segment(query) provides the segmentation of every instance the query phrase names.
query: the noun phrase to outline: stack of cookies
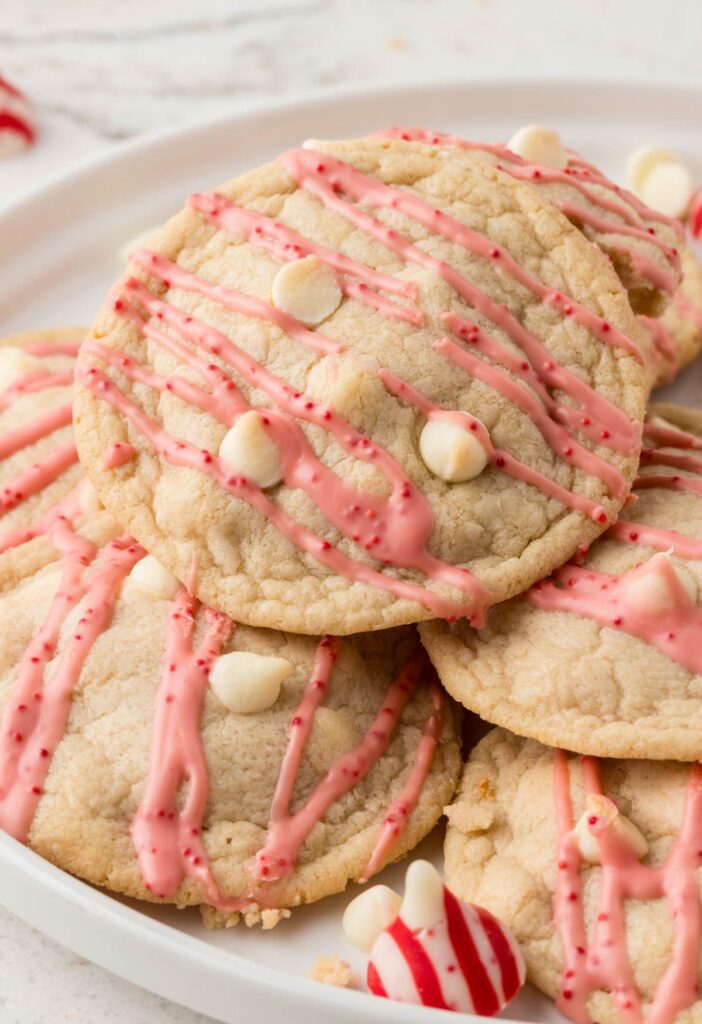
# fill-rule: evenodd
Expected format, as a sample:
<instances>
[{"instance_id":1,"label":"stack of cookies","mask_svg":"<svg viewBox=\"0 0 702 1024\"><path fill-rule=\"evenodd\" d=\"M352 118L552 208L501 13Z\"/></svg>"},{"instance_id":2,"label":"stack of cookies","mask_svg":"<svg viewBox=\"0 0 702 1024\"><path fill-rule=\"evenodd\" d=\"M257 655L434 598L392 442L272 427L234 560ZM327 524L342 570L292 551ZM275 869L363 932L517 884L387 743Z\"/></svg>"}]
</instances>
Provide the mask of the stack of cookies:
<instances>
[{"instance_id":1,"label":"stack of cookies","mask_svg":"<svg viewBox=\"0 0 702 1024\"><path fill-rule=\"evenodd\" d=\"M702 348L702 275L677 220L649 208L541 129L522 130L508 146L482 144L418 130L395 129L360 140L309 144L198 196L134 252L91 327L14 337L0 349L0 625L0 827L65 869L121 895L202 908L207 924L275 924L294 908L363 881L410 852L449 809L445 880L455 896L491 911L482 921L487 967L521 946L530 978L577 1020L639 1020L644 1005L660 1023L696 1010L702 912L698 890L698 848L702 846L702 776L686 765L702 753L702 412L647 404L652 384L669 379ZM447 995L450 964L435 962L433 990L388 991L375 955L372 991L449 1008L499 1010L521 976L517 965L492 1002ZM470 753L461 743L463 707L496 726Z\"/></svg>"}]
</instances>

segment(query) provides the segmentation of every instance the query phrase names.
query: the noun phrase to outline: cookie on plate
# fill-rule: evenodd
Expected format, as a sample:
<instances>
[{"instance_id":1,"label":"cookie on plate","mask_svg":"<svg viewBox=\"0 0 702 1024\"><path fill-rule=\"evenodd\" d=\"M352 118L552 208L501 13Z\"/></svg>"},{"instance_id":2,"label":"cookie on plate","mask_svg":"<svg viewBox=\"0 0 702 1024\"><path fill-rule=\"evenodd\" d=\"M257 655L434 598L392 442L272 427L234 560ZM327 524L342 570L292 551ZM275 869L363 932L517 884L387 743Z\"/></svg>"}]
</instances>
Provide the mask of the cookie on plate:
<instances>
[{"instance_id":1,"label":"cookie on plate","mask_svg":"<svg viewBox=\"0 0 702 1024\"><path fill-rule=\"evenodd\" d=\"M466 767L459 792L451 808L445 848L446 883L459 898L477 903L502 919L520 943L530 980L556 1001L560 1010L574 1020L610 1024L647 1019L666 1024L701 1021L699 835L702 828L702 774L699 765L637 760L611 761L572 757L496 728L478 744Z\"/></svg>"},{"instance_id":2,"label":"cookie on plate","mask_svg":"<svg viewBox=\"0 0 702 1024\"><path fill-rule=\"evenodd\" d=\"M659 319L641 317L644 325L651 335L652 343L651 349L653 362L654 386L670 382L680 370L696 359L702 350L702 266L691 248L686 248L682 254L683 280L675 294L673 301Z\"/></svg>"},{"instance_id":3,"label":"cookie on plate","mask_svg":"<svg viewBox=\"0 0 702 1024\"><path fill-rule=\"evenodd\" d=\"M668 405L653 406L646 427L641 469L633 492L636 501L626 507L620 520L576 563L568 564L523 596L492 610L487 627L477 632L462 622L452 626L437 622L421 626L423 640L448 692L484 719L545 743L599 756L697 760L702 750L702 433L702 412Z\"/></svg>"},{"instance_id":4,"label":"cookie on plate","mask_svg":"<svg viewBox=\"0 0 702 1024\"><path fill-rule=\"evenodd\" d=\"M203 602L250 624L307 633L350 633L430 618L466 615L479 622L487 606L522 590L603 530L626 498L637 460L646 378L637 325L624 290L603 254L537 193L480 162L454 161L423 146L399 141L364 140L327 146L324 154L303 147L189 202L145 250L137 254L100 313L79 358L76 430L80 455L106 507L182 581L198 558L197 595Z\"/></svg>"},{"instance_id":5,"label":"cookie on plate","mask_svg":"<svg viewBox=\"0 0 702 1024\"><path fill-rule=\"evenodd\" d=\"M235 923L239 914L270 927L291 908L343 889L349 880L368 876L408 851L433 828L454 790L460 768L460 752L451 703L440 691L413 627L348 639L300 637L235 625L223 615L200 608L184 588L102 510L76 524L61 516L43 536L0 555L0 708L0 827L67 871L119 894L183 906L204 905L210 923Z\"/></svg>"},{"instance_id":6,"label":"cookie on plate","mask_svg":"<svg viewBox=\"0 0 702 1024\"><path fill-rule=\"evenodd\" d=\"M90 495L87 487L77 488L84 475L79 463L72 432L73 369L80 342L85 333L83 328L63 328L17 334L0 341L0 552L41 533L63 509L77 511L81 503L88 509L96 505L95 495Z\"/></svg>"},{"instance_id":7,"label":"cookie on plate","mask_svg":"<svg viewBox=\"0 0 702 1024\"><path fill-rule=\"evenodd\" d=\"M684 242L684 230L680 222L649 207L634 195L613 182L598 168L584 160L578 153L565 148L554 131L538 126L526 126L518 131L508 143L485 143L416 128L397 127L378 134L384 137L414 140L436 148L450 150L455 157L465 155L469 161L478 156L511 177L537 188L541 197L552 202L562 213L608 256L627 290L634 311L649 316L660 316L676 292L682 276L680 249Z\"/></svg>"}]
</instances>

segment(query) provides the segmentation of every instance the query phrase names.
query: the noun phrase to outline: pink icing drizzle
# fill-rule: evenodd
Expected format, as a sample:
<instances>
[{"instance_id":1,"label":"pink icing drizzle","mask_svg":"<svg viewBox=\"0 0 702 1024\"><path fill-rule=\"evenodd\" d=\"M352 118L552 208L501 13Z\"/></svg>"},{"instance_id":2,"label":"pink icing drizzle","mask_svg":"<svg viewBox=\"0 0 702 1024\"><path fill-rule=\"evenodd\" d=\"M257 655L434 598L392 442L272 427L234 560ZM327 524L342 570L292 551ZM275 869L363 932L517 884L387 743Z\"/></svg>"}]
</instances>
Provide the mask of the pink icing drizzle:
<instances>
[{"instance_id":1,"label":"pink icing drizzle","mask_svg":"<svg viewBox=\"0 0 702 1024\"><path fill-rule=\"evenodd\" d=\"M536 584L527 594L527 600L539 609L566 611L591 619L644 640L693 673L702 674L702 609L692 600L668 558L662 554L656 554L647 561L619 577L571 565L558 570L550 580ZM628 586L648 574L656 574L664 579L671 599L670 610L652 609L648 611L632 606L627 597Z\"/></svg>"},{"instance_id":2,"label":"pink icing drizzle","mask_svg":"<svg viewBox=\"0 0 702 1024\"><path fill-rule=\"evenodd\" d=\"M72 692L94 641L109 625L116 596L121 581L144 552L127 537L108 544L97 571L87 581L84 570L97 554L93 544L74 533L65 519L57 519L49 533L63 563L61 580L44 623L22 657L16 687L2 717L0 728L0 827L22 842L26 839L50 764L50 758L64 733L70 712ZM67 615L83 597L87 598L85 612L65 642L52 677L47 683L45 677L46 667L55 654L61 630Z\"/></svg>"},{"instance_id":3,"label":"pink icing drizzle","mask_svg":"<svg viewBox=\"0 0 702 1024\"><path fill-rule=\"evenodd\" d=\"M0 488L0 517L16 507L27 498L39 492L59 477L65 470L78 461L77 449L72 441L62 444L19 474Z\"/></svg>"},{"instance_id":4,"label":"pink icing drizzle","mask_svg":"<svg viewBox=\"0 0 702 1024\"><path fill-rule=\"evenodd\" d=\"M481 422L466 413L446 410L434 405L405 381L386 370L381 370L380 375L387 389L419 410L427 420L441 420L452 423L475 434L486 452L489 462L496 467L514 478L532 484L569 507L577 509L599 521L606 513L603 507L579 494L568 490L537 471L516 459L504 450L495 448L487 430Z\"/></svg>"},{"instance_id":5,"label":"pink icing drizzle","mask_svg":"<svg viewBox=\"0 0 702 1024\"><path fill-rule=\"evenodd\" d=\"M201 833L209 792L209 778L200 729L202 710L211 665L229 636L233 624L224 616L207 610L207 629L197 649L192 645L198 603L181 587L169 616L166 644L157 696L149 773L138 811L132 823L131 833L146 888L162 899L173 899L186 877L198 884L207 902L226 912L237 912L252 902L247 899L227 899L220 892L214 878ZM187 779L187 794L181 802L179 798L180 789Z\"/></svg>"},{"instance_id":6,"label":"pink icing drizzle","mask_svg":"<svg viewBox=\"0 0 702 1024\"><path fill-rule=\"evenodd\" d=\"M365 882L385 865L390 852L404 833L409 816L417 806L430 771L443 728L442 708L443 700L439 687L431 687L431 695L435 711L428 719L422 733L415 760L406 781L397 797L391 803L386 814L380 834L359 882Z\"/></svg>"},{"instance_id":7,"label":"pink icing drizzle","mask_svg":"<svg viewBox=\"0 0 702 1024\"><path fill-rule=\"evenodd\" d=\"M288 750L282 764L273 804L266 842L257 855L253 874L254 878L270 881L283 878L293 870L299 849L313 828L332 804L362 780L385 751L406 704L414 692L425 665L423 652L418 651L407 663L388 691L382 706L357 747L342 756L332 765L324 779L317 785L302 807L292 813L290 806L299 760L312 728L314 712L322 701L325 687L315 687L319 669L315 673L293 720ZM328 672L336 653L332 647L322 662Z\"/></svg>"},{"instance_id":8,"label":"pink icing drizzle","mask_svg":"<svg viewBox=\"0 0 702 1024\"><path fill-rule=\"evenodd\" d=\"M396 127L376 134L381 137L396 138L433 145L453 146L457 148L478 152L490 153L500 159L497 168L514 178L535 185L560 183L578 191L594 205L605 211L615 214L618 219L599 218L590 211L568 201L556 199L554 204L564 215L582 223L587 223L604 234L633 234L625 229L627 225L640 233L635 235L665 253L676 272L680 270L680 259L678 251L666 243L650 225L654 223L666 224L681 241L684 233L679 222L649 208L631 193L612 182L593 166L584 162L571 153L564 169L553 168L542 164L530 164L502 144L473 142L449 135L410 128ZM676 277L663 271L648 255L624 245L610 243L610 247L622 248L654 286L673 294L677 283Z\"/></svg>"},{"instance_id":9,"label":"pink icing drizzle","mask_svg":"<svg viewBox=\"0 0 702 1024\"><path fill-rule=\"evenodd\" d=\"M415 307L402 306L388 300L379 294L380 290L409 298L417 298L417 283L403 281L391 275L381 273L350 259L337 251L322 247L275 220L257 212L238 207L220 194L192 195L187 204L201 213L210 221L260 246L282 261L293 261L307 255L314 255L342 276L340 282L345 293L362 303L376 309L384 315L419 325L424 323L424 314Z\"/></svg>"},{"instance_id":10,"label":"pink icing drizzle","mask_svg":"<svg viewBox=\"0 0 702 1024\"><path fill-rule=\"evenodd\" d=\"M254 386L262 386L288 415L306 419L328 430L355 456L373 458L392 486L388 499L348 489L314 456L304 435L289 419L274 413L265 415L266 427L279 447L286 485L304 488L338 529L384 564L421 569L428 577L471 593L471 601L458 609L427 591L362 566L331 548L314 536L279 511L257 488L232 476L223 485L261 510L289 539L340 573L424 603L434 613L449 618L470 613L477 624L491 597L467 570L448 565L430 556L426 548L434 525L432 510L385 451L354 432L329 408L321 408L270 374L221 333L153 296L141 282L126 278L123 288L157 319L161 319L194 346L224 359ZM629 452L638 447L638 427L617 408L551 359L549 351L503 306L498 305L448 265L433 258L335 194L340 188L367 205L397 209L475 254L491 260L561 314L575 319L605 341L641 356L636 346L616 329L574 301L548 288L521 268L504 249L408 193L369 179L347 164L302 150L284 154L283 163L304 187L407 260L435 270L462 296L503 329L536 365L530 376L541 402L506 375L446 339L436 345L443 354L519 403L560 457L604 481L620 500L628 489L622 475L604 459L582 447L553 417L572 424L607 447ZM343 278L361 288L373 307L393 317L406 307L387 308L379 290L412 298L417 285L378 272L305 239L278 222L216 196L194 196L189 204L220 226L236 232L285 260L313 252ZM129 301L117 297L113 308L130 318L146 336L195 367L213 386L212 395L180 378L161 379L126 357L117 362L95 346L86 346L106 362L120 366L128 377L171 391L230 425L248 405L217 368L194 357L188 348L144 320ZM158 255L140 252L132 259L165 286L192 290L240 314L269 321L320 353L343 352L343 346L260 300L205 281ZM222 469L211 454L195 452L161 431L107 379L89 378L81 370L81 378L100 397L110 402L161 445L160 454L176 464L193 466L221 481ZM540 474L500 455L493 464L541 488L602 523L608 519L604 507L580 495L573 495ZM583 408L579 411L550 399L542 380L572 396ZM512 353L486 336L485 343L511 367ZM364 512L370 521L353 522L354 512ZM398 515L405 517L396 530L391 520Z\"/></svg>"},{"instance_id":11,"label":"pink icing drizzle","mask_svg":"<svg viewBox=\"0 0 702 1024\"><path fill-rule=\"evenodd\" d=\"M671 562L664 554L658 554L618 577L569 564L557 570L550 579L536 584L526 595L526 601L543 610L565 611L592 619L606 626L620 630L647 642L693 673L702 674L702 608L691 598ZM647 422L644 428L645 438L664 447L643 449L641 457L641 466L662 465L680 470L682 474L642 473L635 480L635 489L664 488L683 491L702 496L702 459L689 454L690 450L698 451L702 444L694 435L666 424ZM661 551L673 548L673 553L683 558L702 559L702 540L651 525L621 519L609 529L606 536L621 541L640 544ZM664 582L668 595L667 610L638 608L629 601L630 586L649 574L656 574ZM683 450L668 451L669 445Z\"/></svg>"},{"instance_id":12,"label":"pink icing drizzle","mask_svg":"<svg viewBox=\"0 0 702 1024\"><path fill-rule=\"evenodd\" d=\"M670 1024L680 1011L692 1005L700 995L698 977L702 922L698 877L700 862L699 836L702 828L702 765L696 764L691 768L680 832L664 863L656 869L640 863L626 842L619 837L605 821L593 815L587 824L598 842L601 865L599 907L592 940L588 945L583 909L582 860L573 832L568 759L562 751L554 751L554 792L558 837L558 869L555 902L555 920L562 944L564 964L563 984L557 1006L579 1024L590 1024L587 1004L590 994L600 988L611 992L625 1024L643 1024L643 1013L628 954L625 912L626 900L667 900L676 927L672 960L658 984L647 1015L648 1024ZM590 758L582 759L587 793L602 793L598 762Z\"/></svg>"},{"instance_id":13,"label":"pink icing drizzle","mask_svg":"<svg viewBox=\"0 0 702 1024\"><path fill-rule=\"evenodd\" d=\"M120 466L126 463L136 456L136 449L129 443L118 442L111 445L104 456L103 465L103 469L112 469Z\"/></svg>"}]
</instances>

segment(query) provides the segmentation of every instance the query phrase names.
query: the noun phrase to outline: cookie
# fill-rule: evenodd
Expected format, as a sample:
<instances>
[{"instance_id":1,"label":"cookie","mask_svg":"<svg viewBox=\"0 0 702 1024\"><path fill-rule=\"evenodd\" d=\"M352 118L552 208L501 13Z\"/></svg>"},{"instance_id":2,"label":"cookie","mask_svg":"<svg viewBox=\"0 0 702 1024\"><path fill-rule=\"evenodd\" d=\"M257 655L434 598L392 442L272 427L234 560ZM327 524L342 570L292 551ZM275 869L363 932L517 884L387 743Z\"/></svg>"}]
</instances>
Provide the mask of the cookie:
<instances>
[{"instance_id":1,"label":"cookie","mask_svg":"<svg viewBox=\"0 0 702 1024\"><path fill-rule=\"evenodd\" d=\"M293 907L344 889L349 880L368 877L412 848L435 825L454 790L461 765L451 702L439 691L413 627L348 639L299 637L236 625L224 616L204 609L103 510L74 525L64 516L44 535L0 555L0 628L4 639L0 656L0 827L67 871L118 894L183 906L204 905L209 923L235 923L240 913L269 927Z\"/></svg>"},{"instance_id":2,"label":"cookie","mask_svg":"<svg viewBox=\"0 0 702 1024\"><path fill-rule=\"evenodd\" d=\"M651 346L654 380L654 386L670 382L680 370L697 358L702 350L702 266L692 250L688 248L682 252L683 280L675 294L673 301L658 320L642 316L642 322L651 335Z\"/></svg>"},{"instance_id":3,"label":"cookie","mask_svg":"<svg viewBox=\"0 0 702 1024\"><path fill-rule=\"evenodd\" d=\"M56 516L66 510L77 512L82 504L87 508L95 507L96 499L85 486L78 487L84 475L79 463L72 432L73 369L80 342L85 332L83 328L65 328L42 331L32 331L6 338L0 342L0 552L44 532Z\"/></svg>"},{"instance_id":4,"label":"cookie","mask_svg":"<svg viewBox=\"0 0 702 1024\"><path fill-rule=\"evenodd\" d=\"M137 253L98 317L79 359L76 433L80 455L106 507L179 579L186 580L194 555L198 562L197 595L203 602L247 623L305 633L351 633L435 617L471 616L478 623L487 606L525 588L599 533L622 505L635 469L646 380L638 328L621 285L603 255L533 190L487 167L402 141L367 140L331 145L323 155L303 147L189 202L162 230L148 252Z\"/></svg>"},{"instance_id":5,"label":"cookie","mask_svg":"<svg viewBox=\"0 0 702 1024\"><path fill-rule=\"evenodd\" d=\"M626 507L619 522L593 546L582 561L564 566L548 581L535 585L527 595L492 610L487 628L476 632L461 622L451 627L439 622L422 625L422 638L448 692L485 719L545 743L599 756L697 760L702 750L702 647L698 639L702 624L702 411L654 405L646 426L641 471L633 492L636 502Z\"/></svg>"},{"instance_id":6,"label":"cookie","mask_svg":"<svg viewBox=\"0 0 702 1024\"><path fill-rule=\"evenodd\" d=\"M467 764L458 796L450 809L445 851L447 885L463 900L474 901L502 919L520 942L530 980L555 1000L567 1017L607 1024L647 1019L666 1024L694 1024L702 1019L700 991L700 923L699 836L702 825L702 775L699 767L670 762L581 760L496 729L480 742Z\"/></svg>"},{"instance_id":7,"label":"cookie","mask_svg":"<svg viewBox=\"0 0 702 1024\"><path fill-rule=\"evenodd\" d=\"M638 313L649 316L660 316L676 292L682 275L680 250L684 242L684 231L679 221L658 211L610 180L596 167L584 160L578 153L564 148L555 132L533 126L518 131L509 143L485 143L420 129L398 127L379 133L384 137L414 140L431 146L450 149L454 155L465 155L471 161L476 155L499 168L501 172L537 188L542 197L550 201L576 226L609 257L628 292L633 309Z\"/></svg>"}]
</instances>

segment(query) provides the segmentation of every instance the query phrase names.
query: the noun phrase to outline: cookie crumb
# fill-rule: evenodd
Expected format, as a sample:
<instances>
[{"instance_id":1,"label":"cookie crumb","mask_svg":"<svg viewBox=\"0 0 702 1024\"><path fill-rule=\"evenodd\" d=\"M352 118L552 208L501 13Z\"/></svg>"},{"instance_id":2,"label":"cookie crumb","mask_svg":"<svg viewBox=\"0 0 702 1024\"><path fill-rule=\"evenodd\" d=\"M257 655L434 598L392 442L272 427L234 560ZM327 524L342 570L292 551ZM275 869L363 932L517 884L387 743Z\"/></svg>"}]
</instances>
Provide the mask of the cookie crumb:
<instances>
[{"instance_id":1,"label":"cookie crumb","mask_svg":"<svg viewBox=\"0 0 702 1024\"><path fill-rule=\"evenodd\" d=\"M327 957L323 956L318 958L308 976L313 980L339 988L350 988L359 986L359 980L352 970L350 964L334 955Z\"/></svg>"}]
</instances>

